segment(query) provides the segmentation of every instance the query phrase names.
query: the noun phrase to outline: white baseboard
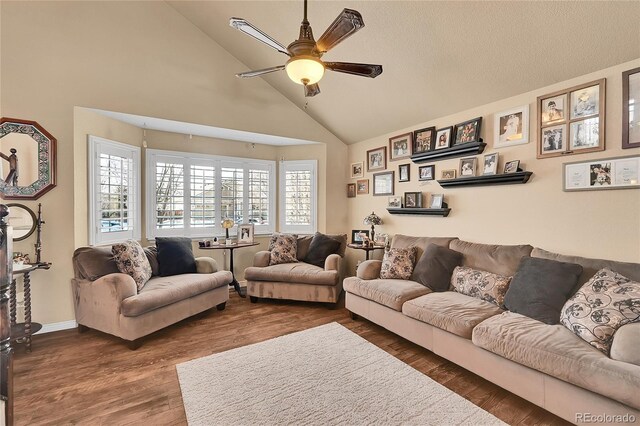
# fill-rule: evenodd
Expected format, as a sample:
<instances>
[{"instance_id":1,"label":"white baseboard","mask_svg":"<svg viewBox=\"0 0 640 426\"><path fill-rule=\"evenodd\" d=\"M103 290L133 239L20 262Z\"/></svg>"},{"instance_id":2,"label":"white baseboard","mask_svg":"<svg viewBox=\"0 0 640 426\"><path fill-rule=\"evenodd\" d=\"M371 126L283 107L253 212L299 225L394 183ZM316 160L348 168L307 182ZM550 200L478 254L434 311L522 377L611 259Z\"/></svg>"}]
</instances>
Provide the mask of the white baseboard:
<instances>
[{"instance_id":1,"label":"white baseboard","mask_svg":"<svg viewBox=\"0 0 640 426\"><path fill-rule=\"evenodd\" d=\"M42 334L69 329L76 328L77 324L75 320L69 320L71 321L66 321L54 323L44 324L41 330L34 334Z\"/></svg>"}]
</instances>

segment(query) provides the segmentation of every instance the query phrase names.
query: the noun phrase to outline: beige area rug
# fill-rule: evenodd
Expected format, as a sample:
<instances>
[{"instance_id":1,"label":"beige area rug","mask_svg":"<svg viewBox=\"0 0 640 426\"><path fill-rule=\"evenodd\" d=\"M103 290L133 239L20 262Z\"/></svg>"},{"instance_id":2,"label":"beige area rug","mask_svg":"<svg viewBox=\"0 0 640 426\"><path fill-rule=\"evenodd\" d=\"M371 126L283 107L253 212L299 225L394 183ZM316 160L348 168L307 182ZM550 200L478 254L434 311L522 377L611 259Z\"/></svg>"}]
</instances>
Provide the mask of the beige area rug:
<instances>
[{"instance_id":1,"label":"beige area rug","mask_svg":"<svg viewBox=\"0 0 640 426\"><path fill-rule=\"evenodd\" d=\"M187 419L191 425L503 425L500 420L337 323L322 326L179 364L177 368Z\"/></svg>"}]
</instances>

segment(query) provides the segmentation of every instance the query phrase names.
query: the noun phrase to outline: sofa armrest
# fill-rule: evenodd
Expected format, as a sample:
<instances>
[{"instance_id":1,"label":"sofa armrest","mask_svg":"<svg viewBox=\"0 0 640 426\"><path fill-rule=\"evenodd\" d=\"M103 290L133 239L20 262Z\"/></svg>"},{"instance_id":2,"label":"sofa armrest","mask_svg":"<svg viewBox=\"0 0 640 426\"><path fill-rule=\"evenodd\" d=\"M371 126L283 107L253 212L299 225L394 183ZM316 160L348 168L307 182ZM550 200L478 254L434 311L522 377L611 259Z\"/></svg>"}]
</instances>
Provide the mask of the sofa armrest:
<instances>
[{"instance_id":1,"label":"sofa armrest","mask_svg":"<svg viewBox=\"0 0 640 426\"><path fill-rule=\"evenodd\" d=\"M208 274L217 272L219 270L217 263L213 258L207 257L195 257L196 267L197 273L202 274Z\"/></svg>"},{"instance_id":2,"label":"sofa armrest","mask_svg":"<svg viewBox=\"0 0 640 426\"><path fill-rule=\"evenodd\" d=\"M253 266L256 267L264 267L269 266L270 258L270 251L258 251L254 256Z\"/></svg>"},{"instance_id":3,"label":"sofa armrest","mask_svg":"<svg viewBox=\"0 0 640 426\"><path fill-rule=\"evenodd\" d=\"M86 286L85 289L89 289L93 297L97 298L114 299L118 304L128 297L134 296L138 293L136 283L132 277L123 273L112 273L99 278Z\"/></svg>"},{"instance_id":4,"label":"sofa armrest","mask_svg":"<svg viewBox=\"0 0 640 426\"><path fill-rule=\"evenodd\" d=\"M610 357L615 360L634 364L640 366L640 354L637 349L640 341L640 323L629 323L622 326L615 332L610 352Z\"/></svg>"},{"instance_id":5,"label":"sofa armrest","mask_svg":"<svg viewBox=\"0 0 640 426\"><path fill-rule=\"evenodd\" d=\"M361 262L357 269L356 275L359 278L367 280L376 279L380 278L380 274L382 262L381 260L366 260L368 261Z\"/></svg>"},{"instance_id":6,"label":"sofa armrest","mask_svg":"<svg viewBox=\"0 0 640 426\"><path fill-rule=\"evenodd\" d=\"M340 271L341 269L341 264L342 258L340 255L336 254L331 254L325 259L325 263L324 266L325 271Z\"/></svg>"}]
</instances>

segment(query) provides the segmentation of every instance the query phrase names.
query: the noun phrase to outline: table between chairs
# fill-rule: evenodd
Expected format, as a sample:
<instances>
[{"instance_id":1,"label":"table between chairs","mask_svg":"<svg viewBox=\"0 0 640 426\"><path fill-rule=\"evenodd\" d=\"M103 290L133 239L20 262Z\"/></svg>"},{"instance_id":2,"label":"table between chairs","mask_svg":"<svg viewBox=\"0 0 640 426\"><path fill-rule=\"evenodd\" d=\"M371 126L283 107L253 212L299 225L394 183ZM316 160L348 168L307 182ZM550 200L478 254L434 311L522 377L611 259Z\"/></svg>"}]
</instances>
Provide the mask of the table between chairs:
<instances>
[{"instance_id":1,"label":"table between chairs","mask_svg":"<svg viewBox=\"0 0 640 426\"><path fill-rule=\"evenodd\" d=\"M243 291L238 282L235 276L233 255L235 249L250 247L255 246L260 244L256 242L251 243L239 243L227 245L228 244L220 244L203 247L199 247L199 249L204 250L221 250L228 249L230 253L230 262L229 269L232 274L233 279L230 285L233 285L234 289L240 297L245 298L246 296L246 289Z\"/></svg>"}]
</instances>

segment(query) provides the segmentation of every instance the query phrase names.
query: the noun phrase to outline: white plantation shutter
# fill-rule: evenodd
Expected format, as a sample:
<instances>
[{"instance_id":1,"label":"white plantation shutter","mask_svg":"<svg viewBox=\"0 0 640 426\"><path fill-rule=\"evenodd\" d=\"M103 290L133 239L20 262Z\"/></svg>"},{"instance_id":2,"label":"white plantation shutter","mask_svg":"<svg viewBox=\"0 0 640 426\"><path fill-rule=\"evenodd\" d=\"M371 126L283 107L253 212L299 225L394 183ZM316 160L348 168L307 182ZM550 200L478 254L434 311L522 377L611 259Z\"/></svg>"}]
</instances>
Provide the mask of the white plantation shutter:
<instances>
[{"instance_id":1,"label":"white plantation shutter","mask_svg":"<svg viewBox=\"0 0 640 426\"><path fill-rule=\"evenodd\" d=\"M313 160L305 160L303 161L281 161L280 166L280 232L307 234L313 234L317 228L317 162Z\"/></svg>"}]
</instances>

